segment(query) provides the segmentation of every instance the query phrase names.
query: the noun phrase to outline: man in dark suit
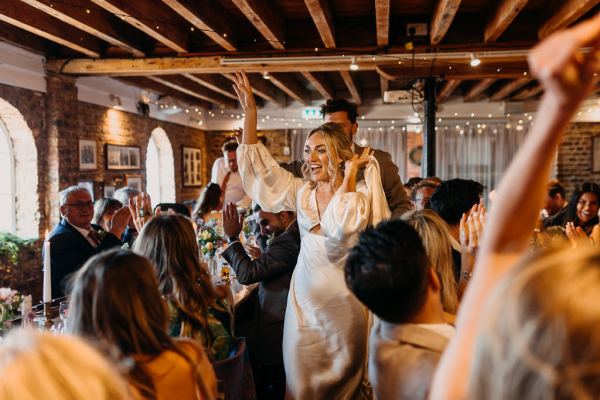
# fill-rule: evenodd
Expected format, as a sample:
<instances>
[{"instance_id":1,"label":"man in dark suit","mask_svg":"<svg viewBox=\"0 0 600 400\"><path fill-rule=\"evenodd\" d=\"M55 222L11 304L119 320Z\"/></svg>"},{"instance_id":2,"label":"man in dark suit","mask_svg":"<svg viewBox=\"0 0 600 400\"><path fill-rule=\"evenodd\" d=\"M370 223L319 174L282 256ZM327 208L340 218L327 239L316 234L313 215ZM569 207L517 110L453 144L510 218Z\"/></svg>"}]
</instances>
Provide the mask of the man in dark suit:
<instances>
[{"instance_id":1,"label":"man in dark suit","mask_svg":"<svg viewBox=\"0 0 600 400\"><path fill-rule=\"evenodd\" d=\"M391 219L399 218L402 214L410 209L411 205L398 173L398 168L393 162L389 153L381 150L373 149L375 159L379 164L381 179L387 202L391 212ZM356 104L350 103L343 99L329 99L325 104L321 105L321 114L326 122L333 122L341 124L353 143L353 150L355 154L361 154L364 148L355 144L353 140L358 128L357 118L358 114ZM298 177L303 177L301 169L304 160L298 160L280 165Z\"/></svg>"},{"instance_id":2,"label":"man in dark suit","mask_svg":"<svg viewBox=\"0 0 600 400\"><path fill-rule=\"evenodd\" d=\"M49 235L50 247L52 298L59 298L68 294L68 279L90 258L98 252L122 245L120 238L128 223L131 216L129 209L124 207L116 211L113 218L110 232L94 230L91 226L94 211L91 197L87 189L77 186L72 186L60 192L60 207L62 219ZM44 259L47 254L43 254Z\"/></svg>"},{"instance_id":3,"label":"man in dark suit","mask_svg":"<svg viewBox=\"0 0 600 400\"><path fill-rule=\"evenodd\" d=\"M263 253L255 259L251 259L240 242L239 237L243 225L234 203L228 203L223 210L223 231L229 239L229 246L223 251L222 255L235 271L239 282L243 284L259 283L258 296L258 303L253 311L254 333L248 337L249 352L251 356L259 398L283 398L285 390L285 372L283 366L282 345L284 320L291 277L300 249L300 238L298 226L294 212L284 211L276 214L263 211L256 207L261 234L273 236L272 240Z\"/></svg>"}]
</instances>

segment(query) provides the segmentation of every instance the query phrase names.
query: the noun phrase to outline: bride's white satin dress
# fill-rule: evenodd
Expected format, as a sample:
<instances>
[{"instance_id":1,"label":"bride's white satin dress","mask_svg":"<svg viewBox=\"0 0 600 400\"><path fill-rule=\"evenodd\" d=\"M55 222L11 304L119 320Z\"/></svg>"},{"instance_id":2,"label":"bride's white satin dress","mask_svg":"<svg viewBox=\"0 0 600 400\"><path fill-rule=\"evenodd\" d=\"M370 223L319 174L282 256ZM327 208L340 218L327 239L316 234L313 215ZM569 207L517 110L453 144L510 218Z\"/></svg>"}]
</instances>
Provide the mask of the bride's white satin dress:
<instances>
[{"instance_id":1,"label":"bride's white satin dress","mask_svg":"<svg viewBox=\"0 0 600 400\"><path fill-rule=\"evenodd\" d=\"M237 151L239 169L245 192L267 212L296 211L301 237L301 247L297 263L291 280L285 319L283 343L283 354L287 383L287 399L366 399L373 398L366 374L367 346L369 323L369 312L346 287L344 275L344 265L348 252L367 225L389 217L389 212L381 184L378 166L374 158L366 167L363 180L358 181L356 192L335 194L319 219L315 189L307 182L294 176L279 166L261 143L250 145L240 145ZM323 235L311 233L311 229L319 225Z\"/></svg>"}]
</instances>

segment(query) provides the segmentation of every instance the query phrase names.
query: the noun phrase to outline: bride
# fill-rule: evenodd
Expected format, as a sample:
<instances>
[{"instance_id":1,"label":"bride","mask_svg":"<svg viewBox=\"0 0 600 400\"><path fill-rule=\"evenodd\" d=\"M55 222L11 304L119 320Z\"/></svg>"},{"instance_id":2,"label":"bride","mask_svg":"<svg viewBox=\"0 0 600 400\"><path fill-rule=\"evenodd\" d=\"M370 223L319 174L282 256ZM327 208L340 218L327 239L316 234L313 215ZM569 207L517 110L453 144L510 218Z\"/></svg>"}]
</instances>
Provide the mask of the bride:
<instances>
[{"instance_id":1,"label":"bride","mask_svg":"<svg viewBox=\"0 0 600 400\"><path fill-rule=\"evenodd\" d=\"M348 290L345 283L343 268L348 251L361 231L368 226L390 216L381 184L377 161L370 156L368 147L360 156L353 154L351 141L339 124L327 123L311 131L304 147L304 180L297 178L279 166L264 146L257 141L256 127L257 113L251 87L245 74L236 74L234 87L245 114L244 131L236 154L245 192L266 211L277 213L285 210L296 212L301 235L301 248L290 285L284 327L283 352L287 383L287 397L297 399L353 399L372 398L365 372L367 341L369 323L367 310Z\"/></svg>"}]
</instances>

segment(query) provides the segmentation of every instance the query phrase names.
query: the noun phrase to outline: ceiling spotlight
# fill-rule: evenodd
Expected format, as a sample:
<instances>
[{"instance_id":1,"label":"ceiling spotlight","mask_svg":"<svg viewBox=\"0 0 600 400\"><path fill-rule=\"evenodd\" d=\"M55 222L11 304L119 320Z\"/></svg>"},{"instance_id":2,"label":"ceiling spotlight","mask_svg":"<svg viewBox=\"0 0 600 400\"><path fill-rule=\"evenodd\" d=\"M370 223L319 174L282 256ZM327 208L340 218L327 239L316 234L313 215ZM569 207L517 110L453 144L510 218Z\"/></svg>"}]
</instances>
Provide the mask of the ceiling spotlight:
<instances>
[{"instance_id":1,"label":"ceiling spotlight","mask_svg":"<svg viewBox=\"0 0 600 400\"><path fill-rule=\"evenodd\" d=\"M263 79L268 80L270 80L271 76L267 71L265 71L262 76L263 76Z\"/></svg>"},{"instance_id":2,"label":"ceiling spotlight","mask_svg":"<svg viewBox=\"0 0 600 400\"><path fill-rule=\"evenodd\" d=\"M350 70L355 71L359 69L358 63L357 65L356 62L356 58L354 57L352 57L352 61L350 65Z\"/></svg>"},{"instance_id":3,"label":"ceiling spotlight","mask_svg":"<svg viewBox=\"0 0 600 400\"><path fill-rule=\"evenodd\" d=\"M472 67L476 67L480 65L481 64L481 60L478 58L472 53L470 55L470 64Z\"/></svg>"}]
</instances>

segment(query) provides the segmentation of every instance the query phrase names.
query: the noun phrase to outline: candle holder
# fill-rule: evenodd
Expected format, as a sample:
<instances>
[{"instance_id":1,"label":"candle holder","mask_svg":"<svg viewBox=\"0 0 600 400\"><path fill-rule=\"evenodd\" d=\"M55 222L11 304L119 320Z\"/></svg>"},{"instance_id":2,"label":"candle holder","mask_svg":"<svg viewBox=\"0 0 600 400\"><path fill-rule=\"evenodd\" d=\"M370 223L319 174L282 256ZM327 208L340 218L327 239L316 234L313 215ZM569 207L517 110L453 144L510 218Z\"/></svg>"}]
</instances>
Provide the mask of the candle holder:
<instances>
[{"instance_id":1,"label":"candle holder","mask_svg":"<svg viewBox=\"0 0 600 400\"><path fill-rule=\"evenodd\" d=\"M47 331L48 330L52 327L53 323L52 312L52 303L51 301L49 302L44 302L43 305L43 315L44 327Z\"/></svg>"}]
</instances>

